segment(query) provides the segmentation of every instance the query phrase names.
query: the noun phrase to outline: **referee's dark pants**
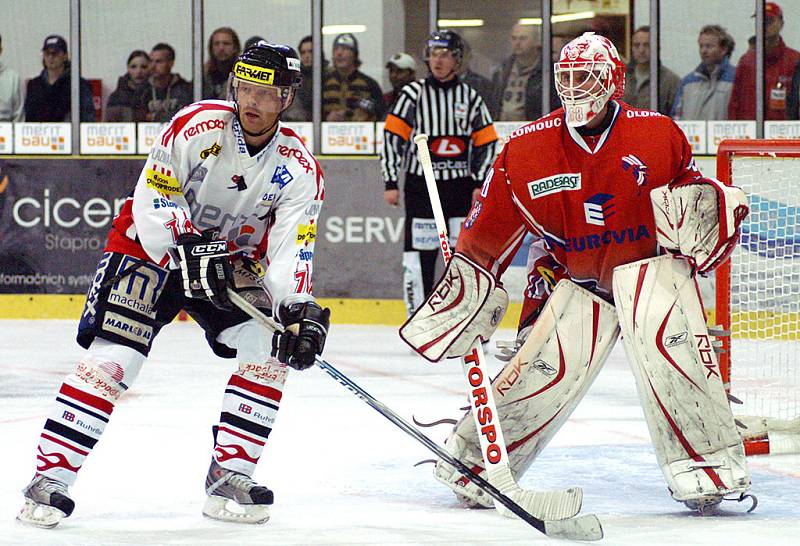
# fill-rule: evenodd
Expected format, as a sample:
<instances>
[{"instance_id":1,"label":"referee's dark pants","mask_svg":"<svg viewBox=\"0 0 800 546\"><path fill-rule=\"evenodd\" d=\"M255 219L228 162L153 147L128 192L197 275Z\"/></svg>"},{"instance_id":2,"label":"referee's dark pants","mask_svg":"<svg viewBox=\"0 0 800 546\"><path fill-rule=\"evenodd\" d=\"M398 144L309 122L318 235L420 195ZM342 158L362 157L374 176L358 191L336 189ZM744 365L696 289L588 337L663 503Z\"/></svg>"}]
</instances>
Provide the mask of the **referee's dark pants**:
<instances>
[{"instance_id":1,"label":"referee's dark pants","mask_svg":"<svg viewBox=\"0 0 800 546\"><path fill-rule=\"evenodd\" d=\"M432 223L434 216L424 177L407 173L404 188L405 224L404 262L404 296L409 314L429 296L433 286L436 262L442 260L436 229L432 234L432 240L427 236L423 242L413 236L412 231L413 219L427 220ZM459 178L451 180L436 181L445 219L448 223L448 232L451 237L455 234L450 230L450 218L465 218L470 210L475 181L471 178ZM415 294L414 286L420 286L409 277L414 277L414 272L409 272L408 258L418 254L423 294Z\"/></svg>"}]
</instances>

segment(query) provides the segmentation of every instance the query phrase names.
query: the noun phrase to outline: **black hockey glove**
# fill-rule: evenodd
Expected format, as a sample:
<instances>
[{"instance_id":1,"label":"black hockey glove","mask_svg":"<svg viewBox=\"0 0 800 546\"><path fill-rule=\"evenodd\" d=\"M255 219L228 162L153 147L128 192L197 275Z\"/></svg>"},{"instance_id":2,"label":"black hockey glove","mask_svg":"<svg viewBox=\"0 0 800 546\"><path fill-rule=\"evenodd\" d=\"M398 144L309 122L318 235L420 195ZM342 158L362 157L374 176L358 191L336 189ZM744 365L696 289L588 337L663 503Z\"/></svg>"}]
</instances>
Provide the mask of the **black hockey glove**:
<instances>
[{"instance_id":1,"label":"black hockey glove","mask_svg":"<svg viewBox=\"0 0 800 546\"><path fill-rule=\"evenodd\" d=\"M223 310L233 310L233 306L227 294L227 287L233 288L233 270L229 257L226 240L215 240L212 234L204 232L202 236L194 233L186 233L179 235L175 251L176 259L179 262L185 296L190 298L207 299L216 307Z\"/></svg>"},{"instance_id":2,"label":"black hockey glove","mask_svg":"<svg viewBox=\"0 0 800 546\"><path fill-rule=\"evenodd\" d=\"M273 344L272 355L282 362L298 370L303 370L312 366L315 361L315 355L322 354L329 326L330 308L323 309L315 302L310 302L295 303L280 307L278 317L286 329L281 333L274 333L273 338Z\"/></svg>"}]
</instances>

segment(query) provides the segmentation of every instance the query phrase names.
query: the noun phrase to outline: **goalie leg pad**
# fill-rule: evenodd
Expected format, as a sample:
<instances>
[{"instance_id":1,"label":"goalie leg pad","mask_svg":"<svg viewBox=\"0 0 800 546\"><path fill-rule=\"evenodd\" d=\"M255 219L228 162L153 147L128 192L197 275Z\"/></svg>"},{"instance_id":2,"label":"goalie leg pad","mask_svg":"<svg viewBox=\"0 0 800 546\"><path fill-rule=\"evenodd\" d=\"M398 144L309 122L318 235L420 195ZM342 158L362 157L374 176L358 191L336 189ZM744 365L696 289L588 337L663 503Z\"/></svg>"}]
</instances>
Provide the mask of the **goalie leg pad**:
<instances>
[{"instance_id":1,"label":"goalie leg pad","mask_svg":"<svg viewBox=\"0 0 800 546\"><path fill-rule=\"evenodd\" d=\"M609 355L619 334L616 312L612 305L568 280L562 280L556 286L522 347L494 380L493 389L507 446L512 474L516 480L529 468L535 458L568 418L586 392ZM479 442L470 412L459 421L445 444L452 454L480 473L484 472ZM492 499L446 463L438 461L435 474L438 479L462 495L483 506L492 506ZM564 513L552 513L544 509L538 517L545 519L559 519Z\"/></svg>"},{"instance_id":2,"label":"goalie leg pad","mask_svg":"<svg viewBox=\"0 0 800 546\"><path fill-rule=\"evenodd\" d=\"M424 291L422 274L422 270L419 251L407 251L403 253L403 297L406 308L406 316L411 317L414 312L419 308L423 301L424 297Z\"/></svg>"},{"instance_id":3,"label":"goalie leg pad","mask_svg":"<svg viewBox=\"0 0 800 546\"><path fill-rule=\"evenodd\" d=\"M444 275L425 302L403 326L400 330L400 337L416 351L430 361L436 362L446 357L459 357L467 354L473 342L479 337L483 342L489 340L500 322L508 305L508 296L505 290L498 286L493 275L482 267L461 254L455 254L448 265Z\"/></svg>"},{"instance_id":4,"label":"goalie leg pad","mask_svg":"<svg viewBox=\"0 0 800 546\"><path fill-rule=\"evenodd\" d=\"M705 322L705 316L696 283L688 262L665 255L617 267L614 271L613 288L623 334L624 344L660 466L675 500L682 501L702 500L746 491L751 484L742 442L733 419Z\"/></svg>"}]
</instances>

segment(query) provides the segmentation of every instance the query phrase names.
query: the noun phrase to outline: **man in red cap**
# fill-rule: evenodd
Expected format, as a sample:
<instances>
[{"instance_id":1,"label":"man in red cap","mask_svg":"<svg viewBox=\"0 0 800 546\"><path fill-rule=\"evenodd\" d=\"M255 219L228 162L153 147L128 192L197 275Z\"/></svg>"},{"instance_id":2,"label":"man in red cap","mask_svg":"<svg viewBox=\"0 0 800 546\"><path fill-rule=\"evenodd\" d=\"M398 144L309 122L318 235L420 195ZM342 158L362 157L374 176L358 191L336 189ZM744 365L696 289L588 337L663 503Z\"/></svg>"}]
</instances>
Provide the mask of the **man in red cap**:
<instances>
[{"instance_id":1,"label":"man in red cap","mask_svg":"<svg viewBox=\"0 0 800 546\"><path fill-rule=\"evenodd\" d=\"M777 3L767 2L765 6L765 57L764 61L765 81L765 120L786 120L787 96L795 69L800 61L800 52L786 46L780 35L784 23L782 10ZM742 56L737 67L735 80L728 108L728 119L756 120L755 91L755 69L756 59L754 50L750 50Z\"/></svg>"}]
</instances>

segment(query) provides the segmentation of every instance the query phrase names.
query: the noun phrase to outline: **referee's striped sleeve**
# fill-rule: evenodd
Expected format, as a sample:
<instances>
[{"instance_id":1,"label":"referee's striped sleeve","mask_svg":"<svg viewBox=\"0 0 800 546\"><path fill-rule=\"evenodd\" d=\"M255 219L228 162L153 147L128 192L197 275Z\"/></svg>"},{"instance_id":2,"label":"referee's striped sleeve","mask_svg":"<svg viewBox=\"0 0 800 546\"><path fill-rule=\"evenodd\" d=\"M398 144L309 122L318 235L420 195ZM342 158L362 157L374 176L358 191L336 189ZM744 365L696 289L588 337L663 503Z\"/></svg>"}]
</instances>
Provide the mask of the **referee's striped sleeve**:
<instances>
[{"instance_id":1,"label":"referee's striped sleeve","mask_svg":"<svg viewBox=\"0 0 800 546\"><path fill-rule=\"evenodd\" d=\"M385 121L383 145L380 151L380 159L382 175L386 190L398 189L399 171L413 130L412 126L414 119L416 108L412 83L403 88L400 93Z\"/></svg>"},{"instance_id":2,"label":"referee's striped sleeve","mask_svg":"<svg viewBox=\"0 0 800 546\"><path fill-rule=\"evenodd\" d=\"M482 183L497 154L498 137L491 116L485 103L476 92L476 101L472 109L472 117L471 121L472 133L470 137L472 141L473 149L471 165L471 170L477 185Z\"/></svg>"}]
</instances>

